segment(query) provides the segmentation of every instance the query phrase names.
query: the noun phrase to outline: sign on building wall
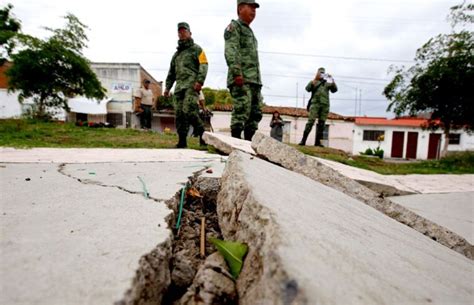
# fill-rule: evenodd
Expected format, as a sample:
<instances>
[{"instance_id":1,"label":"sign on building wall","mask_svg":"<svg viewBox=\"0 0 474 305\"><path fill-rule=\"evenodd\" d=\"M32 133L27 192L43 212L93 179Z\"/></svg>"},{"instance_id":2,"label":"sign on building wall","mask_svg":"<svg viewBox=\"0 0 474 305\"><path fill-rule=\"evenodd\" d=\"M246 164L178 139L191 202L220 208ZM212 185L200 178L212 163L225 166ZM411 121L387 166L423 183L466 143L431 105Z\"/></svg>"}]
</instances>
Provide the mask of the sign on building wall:
<instances>
[{"instance_id":1,"label":"sign on building wall","mask_svg":"<svg viewBox=\"0 0 474 305\"><path fill-rule=\"evenodd\" d=\"M112 84L112 93L131 93L132 91L132 85L129 83L114 83L116 84Z\"/></svg>"}]
</instances>

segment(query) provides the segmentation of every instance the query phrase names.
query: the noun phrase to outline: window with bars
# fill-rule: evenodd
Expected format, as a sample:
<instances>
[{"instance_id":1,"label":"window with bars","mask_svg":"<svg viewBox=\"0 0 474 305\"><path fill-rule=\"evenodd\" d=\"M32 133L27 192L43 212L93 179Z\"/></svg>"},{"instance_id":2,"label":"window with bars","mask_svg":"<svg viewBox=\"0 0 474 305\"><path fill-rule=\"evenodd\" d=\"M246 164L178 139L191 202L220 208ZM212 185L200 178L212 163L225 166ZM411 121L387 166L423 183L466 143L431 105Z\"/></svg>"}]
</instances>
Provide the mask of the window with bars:
<instances>
[{"instance_id":1,"label":"window with bars","mask_svg":"<svg viewBox=\"0 0 474 305\"><path fill-rule=\"evenodd\" d=\"M379 141L384 135L384 131L378 130L364 130L363 135L363 140L366 141Z\"/></svg>"},{"instance_id":2,"label":"window with bars","mask_svg":"<svg viewBox=\"0 0 474 305\"><path fill-rule=\"evenodd\" d=\"M107 113L107 122L114 126L122 126L123 124L123 114L121 113Z\"/></svg>"},{"instance_id":3,"label":"window with bars","mask_svg":"<svg viewBox=\"0 0 474 305\"><path fill-rule=\"evenodd\" d=\"M449 144L452 145L458 145L460 144L460 140L461 134L451 134L450 132L449 137Z\"/></svg>"}]
</instances>

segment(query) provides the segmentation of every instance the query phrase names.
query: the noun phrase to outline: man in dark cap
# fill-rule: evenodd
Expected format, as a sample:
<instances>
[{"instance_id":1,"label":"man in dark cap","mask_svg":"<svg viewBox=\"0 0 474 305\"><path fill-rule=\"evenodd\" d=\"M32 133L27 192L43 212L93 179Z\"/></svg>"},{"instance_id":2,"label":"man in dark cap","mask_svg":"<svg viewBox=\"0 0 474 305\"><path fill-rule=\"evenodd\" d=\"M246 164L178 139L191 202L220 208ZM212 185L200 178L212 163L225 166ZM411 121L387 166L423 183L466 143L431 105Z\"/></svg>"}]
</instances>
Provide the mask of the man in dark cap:
<instances>
[{"instance_id":1,"label":"man in dark cap","mask_svg":"<svg viewBox=\"0 0 474 305\"><path fill-rule=\"evenodd\" d=\"M175 109L176 117L176 127L179 138L177 148L187 148L187 136L190 124L194 127L195 134L199 135L201 145L205 145L202 139L202 135L204 131L203 123L199 116L198 98L208 72L208 64L206 56L204 52L200 46L194 43L189 24L181 21L178 25L178 35L179 39L176 53L172 57L170 67L166 81L166 86L164 96L169 97L172 86L176 82L174 93L176 98L176 105Z\"/></svg>"},{"instance_id":2,"label":"man in dark cap","mask_svg":"<svg viewBox=\"0 0 474 305\"><path fill-rule=\"evenodd\" d=\"M257 40L250 26L256 15L256 10L260 5L253 0L237 0L237 4L238 20L232 20L226 29L224 34L225 42L225 56L228 68L227 85L233 100L233 108L231 122L231 135L236 138L240 138L243 130L245 140L251 140L262 118L262 113L261 109L263 102L261 91L262 86L258 54L258 45Z\"/></svg>"},{"instance_id":3,"label":"man in dark cap","mask_svg":"<svg viewBox=\"0 0 474 305\"><path fill-rule=\"evenodd\" d=\"M306 87L306 91L311 92L311 98L308 105L308 109L309 113L308 117L308 121L305 127L303 137L299 145L305 145L308 136L317 118L318 120L316 134L315 146L322 146L321 141L323 138L323 132L325 127L325 123L328 115L330 107L329 92L334 93L338 90L334 80L331 75L327 75L324 68L320 67L314 79L310 81Z\"/></svg>"}]
</instances>

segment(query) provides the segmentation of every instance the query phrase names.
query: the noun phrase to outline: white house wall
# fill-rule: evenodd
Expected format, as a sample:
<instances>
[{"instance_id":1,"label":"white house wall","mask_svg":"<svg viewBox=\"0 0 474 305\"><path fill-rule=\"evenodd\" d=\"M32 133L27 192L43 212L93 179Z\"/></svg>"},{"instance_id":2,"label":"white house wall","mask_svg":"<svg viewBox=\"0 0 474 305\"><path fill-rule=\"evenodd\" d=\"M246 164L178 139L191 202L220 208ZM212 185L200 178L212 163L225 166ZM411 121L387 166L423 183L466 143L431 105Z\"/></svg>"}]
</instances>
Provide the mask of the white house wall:
<instances>
[{"instance_id":1,"label":"white house wall","mask_svg":"<svg viewBox=\"0 0 474 305\"><path fill-rule=\"evenodd\" d=\"M126 101L130 102L130 108L133 97L133 92L141 87L140 80L140 65L121 64L98 64L92 63L91 68L96 74L102 85L107 91L107 96L111 98L115 101Z\"/></svg>"},{"instance_id":2,"label":"white house wall","mask_svg":"<svg viewBox=\"0 0 474 305\"><path fill-rule=\"evenodd\" d=\"M378 147L378 141L363 141L363 130L379 130L385 132L384 141L380 142L380 146L384 151L384 157L390 158L391 154L393 134L393 131L404 132L403 156L406 157L407 143L408 132L418 132L418 142L416 159L425 160L428 156L429 138L431 133L441 134L441 141L440 148L444 147L445 139L443 132L440 130L435 131L423 130L420 126L419 128L411 127L378 126L364 126L354 125L354 142L352 154L357 155L369 148L373 149ZM462 130L455 130L450 133L460 133L460 145L448 145L448 152L467 151L474 151L474 134L469 135L468 133Z\"/></svg>"},{"instance_id":3,"label":"white house wall","mask_svg":"<svg viewBox=\"0 0 474 305\"><path fill-rule=\"evenodd\" d=\"M410 127L379 126L378 126L362 126L354 125L354 139L353 154L358 155L363 152L368 148L374 149L379 146L379 141L363 141L363 130L373 130L384 131L384 141L380 141L380 148L384 150L384 158L390 158L391 156L393 133L395 131L400 132L404 132L403 157L406 157L408 132L417 132L418 134L417 150L416 159L420 159L422 160L427 159L428 155L429 139L431 133L443 134L440 131L434 132L420 128ZM444 144L444 135L441 138L441 148Z\"/></svg>"},{"instance_id":4,"label":"white house wall","mask_svg":"<svg viewBox=\"0 0 474 305\"><path fill-rule=\"evenodd\" d=\"M329 127L329 147L341 150L350 153L352 152L353 144L354 126L354 122L334 121L328 121Z\"/></svg>"},{"instance_id":5,"label":"white house wall","mask_svg":"<svg viewBox=\"0 0 474 305\"><path fill-rule=\"evenodd\" d=\"M20 103L18 101L18 94L16 93L10 93L5 89L0 89L0 118L4 119L9 118L17 118L21 116L22 114L22 107Z\"/></svg>"},{"instance_id":6,"label":"white house wall","mask_svg":"<svg viewBox=\"0 0 474 305\"><path fill-rule=\"evenodd\" d=\"M469 134L466 132L462 130L453 130L455 131L451 131L451 133L459 133L461 134L460 139L460 144L458 145L451 145L453 144L448 145L448 151L452 152L463 151L474 151L474 134Z\"/></svg>"}]
</instances>

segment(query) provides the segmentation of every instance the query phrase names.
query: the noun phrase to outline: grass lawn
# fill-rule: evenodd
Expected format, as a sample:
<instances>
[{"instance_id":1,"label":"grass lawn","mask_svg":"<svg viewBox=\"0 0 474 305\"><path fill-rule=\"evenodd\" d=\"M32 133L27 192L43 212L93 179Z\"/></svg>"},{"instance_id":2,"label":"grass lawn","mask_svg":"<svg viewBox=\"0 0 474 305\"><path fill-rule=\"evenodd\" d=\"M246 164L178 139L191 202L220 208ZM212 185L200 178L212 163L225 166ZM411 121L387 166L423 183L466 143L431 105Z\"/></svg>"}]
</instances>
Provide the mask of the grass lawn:
<instances>
[{"instance_id":1,"label":"grass lawn","mask_svg":"<svg viewBox=\"0 0 474 305\"><path fill-rule=\"evenodd\" d=\"M131 129L123 129L78 127L72 124L56 122L46 122L31 120L10 120L0 120L0 146L20 148L46 147L79 148L174 148L178 137L174 134L147 132ZM459 174L474 173L474 152L468 152L451 156L441 160L396 163L384 161L380 159L360 156L351 156L341 151L329 148L323 148L311 146L304 146L292 145L297 149L306 154L337 161L352 166L370 170L383 174ZM200 147L197 138L188 138L188 145L190 149L207 150L207 148ZM210 146L208 151L215 152Z\"/></svg>"},{"instance_id":2,"label":"grass lawn","mask_svg":"<svg viewBox=\"0 0 474 305\"><path fill-rule=\"evenodd\" d=\"M172 133L168 134L162 133L148 132L132 129L98 128L79 127L69 123L55 122L46 122L31 120L12 120L0 120L0 146L20 148L46 147L77 148L174 148L177 142L177 135ZM208 150L199 146L199 142L197 138L188 138L188 144L189 148L201 150Z\"/></svg>"}]
</instances>

